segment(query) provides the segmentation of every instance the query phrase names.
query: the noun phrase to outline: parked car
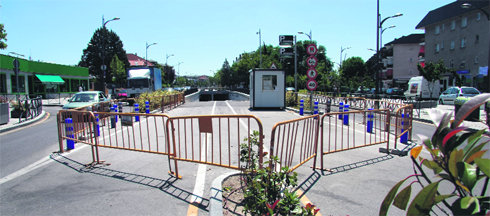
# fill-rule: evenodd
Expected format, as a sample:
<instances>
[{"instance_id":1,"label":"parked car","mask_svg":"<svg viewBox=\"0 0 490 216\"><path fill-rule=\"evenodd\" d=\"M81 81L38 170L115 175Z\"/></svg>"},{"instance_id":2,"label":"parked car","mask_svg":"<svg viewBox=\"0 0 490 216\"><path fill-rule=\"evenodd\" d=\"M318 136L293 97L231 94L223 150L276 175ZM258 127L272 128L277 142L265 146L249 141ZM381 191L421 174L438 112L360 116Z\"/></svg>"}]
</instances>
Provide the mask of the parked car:
<instances>
[{"instance_id":1,"label":"parked car","mask_svg":"<svg viewBox=\"0 0 490 216\"><path fill-rule=\"evenodd\" d=\"M402 96L404 92L404 91L399 88L390 88L386 90L386 94L392 96Z\"/></svg>"},{"instance_id":2,"label":"parked car","mask_svg":"<svg viewBox=\"0 0 490 216\"><path fill-rule=\"evenodd\" d=\"M439 104L454 104L456 98L459 97L472 97L480 94L480 90L479 92L476 88L470 87L449 87L447 90L442 93L439 97Z\"/></svg>"},{"instance_id":3,"label":"parked car","mask_svg":"<svg viewBox=\"0 0 490 216\"><path fill-rule=\"evenodd\" d=\"M83 91L85 92L80 92L76 93L73 97L68 100L69 103L65 104L62 109L74 109L82 107L87 107L86 111L87 110L91 111L91 106L98 103L103 102L109 101L110 99L106 97L102 91ZM104 111L108 111L110 110L106 110Z\"/></svg>"},{"instance_id":4,"label":"parked car","mask_svg":"<svg viewBox=\"0 0 490 216\"><path fill-rule=\"evenodd\" d=\"M435 81L430 83L422 76L411 77L408 83L408 87L407 92L406 90L404 94L406 98L407 99L436 99L438 94L440 94L440 90L441 86L439 81Z\"/></svg>"},{"instance_id":5,"label":"parked car","mask_svg":"<svg viewBox=\"0 0 490 216\"><path fill-rule=\"evenodd\" d=\"M295 88L293 87L288 87L287 86L286 91L291 91L295 92Z\"/></svg>"}]
</instances>

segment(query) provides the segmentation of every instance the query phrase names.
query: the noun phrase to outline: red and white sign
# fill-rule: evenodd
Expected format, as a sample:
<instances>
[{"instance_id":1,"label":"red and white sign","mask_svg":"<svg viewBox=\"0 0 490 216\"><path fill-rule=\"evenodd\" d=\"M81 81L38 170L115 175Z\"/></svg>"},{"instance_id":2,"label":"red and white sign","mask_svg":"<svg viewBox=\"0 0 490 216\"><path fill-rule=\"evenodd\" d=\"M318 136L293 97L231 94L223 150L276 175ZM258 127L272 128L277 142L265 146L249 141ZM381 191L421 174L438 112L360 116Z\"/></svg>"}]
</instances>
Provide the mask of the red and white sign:
<instances>
[{"instance_id":1,"label":"red and white sign","mask_svg":"<svg viewBox=\"0 0 490 216\"><path fill-rule=\"evenodd\" d=\"M309 44L307 47L306 52L307 50L307 54L312 55L316 55L318 50L317 49L316 44Z\"/></svg>"},{"instance_id":2,"label":"red and white sign","mask_svg":"<svg viewBox=\"0 0 490 216\"><path fill-rule=\"evenodd\" d=\"M315 79L317 77L318 73L315 68L309 68L307 71L307 77L310 79Z\"/></svg>"},{"instance_id":3,"label":"red and white sign","mask_svg":"<svg viewBox=\"0 0 490 216\"><path fill-rule=\"evenodd\" d=\"M312 68L316 67L318 63L318 59L314 56L311 56L307 58L306 62L309 67Z\"/></svg>"},{"instance_id":4,"label":"red and white sign","mask_svg":"<svg viewBox=\"0 0 490 216\"><path fill-rule=\"evenodd\" d=\"M307 81L307 89L311 91L315 91L318 85L318 84L315 80L311 79Z\"/></svg>"}]
</instances>

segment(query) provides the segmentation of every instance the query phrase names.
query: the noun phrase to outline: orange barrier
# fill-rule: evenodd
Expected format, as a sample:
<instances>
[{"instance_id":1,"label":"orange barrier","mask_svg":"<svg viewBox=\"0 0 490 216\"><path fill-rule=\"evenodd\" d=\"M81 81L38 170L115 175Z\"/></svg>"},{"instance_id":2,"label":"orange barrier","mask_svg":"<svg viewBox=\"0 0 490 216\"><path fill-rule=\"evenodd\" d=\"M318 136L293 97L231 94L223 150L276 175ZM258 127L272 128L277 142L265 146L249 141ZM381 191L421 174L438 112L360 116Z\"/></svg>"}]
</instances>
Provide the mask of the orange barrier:
<instances>
[{"instance_id":1,"label":"orange barrier","mask_svg":"<svg viewBox=\"0 0 490 216\"><path fill-rule=\"evenodd\" d=\"M380 144L386 143L387 150L389 147L389 138L390 119L391 119L389 110L383 109L385 110L377 110L357 111L330 113L325 114L321 117L320 124L320 169L324 171L324 155L342 151ZM371 121L366 115L372 115L372 126L371 130L369 133L367 121ZM349 120L348 124L344 124L344 119L347 115ZM339 119L339 115L342 115L342 119Z\"/></svg>"},{"instance_id":2,"label":"orange barrier","mask_svg":"<svg viewBox=\"0 0 490 216\"><path fill-rule=\"evenodd\" d=\"M176 160L207 164L234 169L242 169L242 165L240 161L240 150L242 142L246 142L248 150L253 150L258 153L259 159L258 164L261 169L263 161L263 130L261 121L253 115L206 115L202 116L190 116L172 117L167 120L167 128L169 132L169 141L171 148L171 157L175 162L175 174L179 177L177 164ZM258 131L259 135L258 140L258 146L254 147L251 142L251 137L252 131Z\"/></svg>"},{"instance_id":3,"label":"orange barrier","mask_svg":"<svg viewBox=\"0 0 490 216\"><path fill-rule=\"evenodd\" d=\"M317 152L318 135L319 127L319 115L310 116L278 123L272 128L270 150L271 157L277 156L278 160L278 167L273 167L274 163L270 163L271 171L276 168L289 167L289 171L291 172L311 159L316 158Z\"/></svg>"}]
</instances>

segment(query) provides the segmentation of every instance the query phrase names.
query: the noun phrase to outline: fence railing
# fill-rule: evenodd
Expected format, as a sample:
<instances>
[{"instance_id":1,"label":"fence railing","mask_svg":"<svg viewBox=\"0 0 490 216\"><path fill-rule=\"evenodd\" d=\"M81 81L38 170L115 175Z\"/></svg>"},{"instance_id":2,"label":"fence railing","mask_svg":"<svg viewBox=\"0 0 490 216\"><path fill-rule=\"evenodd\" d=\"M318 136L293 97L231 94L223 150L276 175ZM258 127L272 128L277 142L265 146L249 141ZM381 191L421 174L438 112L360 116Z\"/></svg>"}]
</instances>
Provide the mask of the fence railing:
<instances>
[{"instance_id":1,"label":"fence railing","mask_svg":"<svg viewBox=\"0 0 490 216\"><path fill-rule=\"evenodd\" d=\"M169 140L172 151L171 158L175 160L195 162L234 169L241 169L243 165L241 159L241 148L246 148L249 152L252 150L257 153L259 159L258 164L261 169L263 161L263 129L261 121L253 115L209 115L207 116L191 116L171 117L167 122L167 128L169 131ZM252 134L253 131L258 131L258 137L255 137L257 146L254 146ZM176 173L177 177L179 172L175 162Z\"/></svg>"},{"instance_id":2,"label":"fence railing","mask_svg":"<svg viewBox=\"0 0 490 216\"><path fill-rule=\"evenodd\" d=\"M296 169L303 164L316 157L319 132L319 115L315 115L292 120L280 122L273 126L271 134L271 138L270 151L271 157L276 156L278 159L278 164L274 166L273 162L269 164L272 170L277 168L288 167L290 172Z\"/></svg>"}]
</instances>

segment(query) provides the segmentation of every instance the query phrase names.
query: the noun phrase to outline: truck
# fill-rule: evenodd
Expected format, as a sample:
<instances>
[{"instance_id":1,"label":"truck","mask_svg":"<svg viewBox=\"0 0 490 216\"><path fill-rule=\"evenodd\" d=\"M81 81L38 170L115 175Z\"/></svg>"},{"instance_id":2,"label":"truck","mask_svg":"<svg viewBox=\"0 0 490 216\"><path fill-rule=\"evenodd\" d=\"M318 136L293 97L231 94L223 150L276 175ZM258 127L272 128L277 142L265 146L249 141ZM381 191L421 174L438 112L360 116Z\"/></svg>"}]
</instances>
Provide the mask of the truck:
<instances>
[{"instance_id":1,"label":"truck","mask_svg":"<svg viewBox=\"0 0 490 216\"><path fill-rule=\"evenodd\" d=\"M132 98L136 97L142 93L146 92L150 92L162 89L162 80L161 71L159 68L151 67L134 67L129 69L127 73L128 75L127 82L128 80L127 87L127 96Z\"/></svg>"},{"instance_id":2,"label":"truck","mask_svg":"<svg viewBox=\"0 0 490 216\"><path fill-rule=\"evenodd\" d=\"M437 81L431 83L431 82L428 81L422 76L411 77L408 83L408 89L404 94L405 98L411 100L437 99L439 97L441 88L441 85L438 79Z\"/></svg>"}]
</instances>

